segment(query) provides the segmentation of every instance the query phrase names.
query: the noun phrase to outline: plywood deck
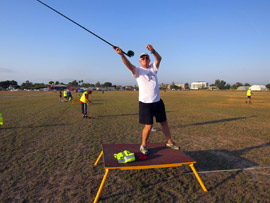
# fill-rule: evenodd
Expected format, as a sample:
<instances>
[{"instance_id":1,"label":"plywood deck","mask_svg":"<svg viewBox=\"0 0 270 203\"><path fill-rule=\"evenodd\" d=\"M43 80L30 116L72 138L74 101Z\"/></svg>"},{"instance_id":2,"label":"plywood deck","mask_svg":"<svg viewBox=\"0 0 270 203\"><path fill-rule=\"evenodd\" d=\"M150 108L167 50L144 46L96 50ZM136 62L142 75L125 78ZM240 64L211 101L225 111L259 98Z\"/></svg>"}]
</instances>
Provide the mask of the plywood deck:
<instances>
[{"instance_id":1,"label":"plywood deck","mask_svg":"<svg viewBox=\"0 0 270 203\"><path fill-rule=\"evenodd\" d=\"M104 166L105 169L117 169L126 170L137 169L158 168L173 167L180 166L186 164L192 164L197 163L193 159L185 154L181 151L175 150L165 147L165 143L148 143L149 154L147 160L140 160L136 159L136 161L128 163L123 164L119 164L115 158L114 159L114 154L127 150L133 153L138 154L140 153L139 146L140 148L140 144L103 144L102 146L103 150Z\"/></svg>"}]
</instances>

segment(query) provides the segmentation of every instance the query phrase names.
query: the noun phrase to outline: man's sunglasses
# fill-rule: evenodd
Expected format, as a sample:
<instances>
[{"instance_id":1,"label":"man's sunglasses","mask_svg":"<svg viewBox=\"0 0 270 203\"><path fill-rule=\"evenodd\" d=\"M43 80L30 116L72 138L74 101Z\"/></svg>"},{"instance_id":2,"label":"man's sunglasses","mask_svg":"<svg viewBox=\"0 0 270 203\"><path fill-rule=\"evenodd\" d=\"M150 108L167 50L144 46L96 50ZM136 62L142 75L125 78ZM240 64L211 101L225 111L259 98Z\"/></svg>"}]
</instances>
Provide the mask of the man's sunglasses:
<instances>
[{"instance_id":1,"label":"man's sunglasses","mask_svg":"<svg viewBox=\"0 0 270 203\"><path fill-rule=\"evenodd\" d=\"M143 60L147 59L145 60L149 60L149 57L147 56L142 56L141 59Z\"/></svg>"}]
</instances>

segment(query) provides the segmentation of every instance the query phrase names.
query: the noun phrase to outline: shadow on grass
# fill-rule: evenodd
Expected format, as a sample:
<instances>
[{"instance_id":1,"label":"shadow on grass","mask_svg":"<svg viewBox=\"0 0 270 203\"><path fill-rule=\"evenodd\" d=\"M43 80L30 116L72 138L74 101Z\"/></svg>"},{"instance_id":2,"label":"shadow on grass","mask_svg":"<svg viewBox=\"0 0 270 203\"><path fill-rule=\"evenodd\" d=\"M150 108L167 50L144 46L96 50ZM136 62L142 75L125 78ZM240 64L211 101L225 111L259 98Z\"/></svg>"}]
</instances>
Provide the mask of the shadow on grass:
<instances>
[{"instance_id":1,"label":"shadow on grass","mask_svg":"<svg viewBox=\"0 0 270 203\"><path fill-rule=\"evenodd\" d=\"M183 125L175 126L170 126L170 128L180 128L192 126L203 125L212 124L224 122L228 122L238 120L245 119L249 118L256 117L255 115L251 116L245 117L240 117L230 118L217 120L202 122L195 123Z\"/></svg>"},{"instance_id":2,"label":"shadow on grass","mask_svg":"<svg viewBox=\"0 0 270 203\"><path fill-rule=\"evenodd\" d=\"M104 118L108 117L108 118L112 117L116 117L127 116L134 116L139 114L120 114L118 115L107 115L99 116L95 116L95 118Z\"/></svg>"},{"instance_id":3,"label":"shadow on grass","mask_svg":"<svg viewBox=\"0 0 270 203\"><path fill-rule=\"evenodd\" d=\"M72 125L70 124L50 124L52 125L48 124L44 124L46 125L31 126L33 125L28 126L16 127L12 127L0 128L0 130L14 129L18 129L22 128L23 129L32 128L47 127L54 127L59 126Z\"/></svg>"},{"instance_id":4,"label":"shadow on grass","mask_svg":"<svg viewBox=\"0 0 270 203\"><path fill-rule=\"evenodd\" d=\"M245 158L241 157L241 155L250 151L251 150L260 148L270 146L270 142L267 142L267 143L242 149L240 150L231 151L227 150L212 150L190 151L186 151L185 153L197 161L196 167L198 171L198 172L203 171L223 170L234 169L243 169L249 167L257 166L260 165L253 161L251 161Z\"/></svg>"},{"instance_id":5,"label":"shadow on grass","mask_svg":"<svg viewBox=\"0 0 270 203\"><path fill-rule=\"evenodd\" d=\"M107 115L97 116L94 118L99 118L114 117L129 116L137 116L140 114L136 113L134 114L126 114L112 115ZM166 113L170 113L174 111L166 111Z\"/></svg>"},{"instance_id":6,"label":"shadow on grass","mask_svg":"<svg viewBox=\"0 0 270 203\"><path fill-rule=\"evenodd\" d=\"M212 188L209 188L209 190L213 189L233 178L246 168L254 167L255 166L259 166L259 164L255 162L242 157L240 156L242 155L250 151L250 150L257 149L265 147L270 146L270 142L268 142L263 144L246 148L239 150L232 151L226 150L211 150L193 151L189 151L183 152L198 162L195 165L196 169L198 173L216 172L221 171L232 170L237 169L234 174L231 175L216 185ZM192 172L188 172L186 173L190 173Z\"/></svg>"}]
</instances>

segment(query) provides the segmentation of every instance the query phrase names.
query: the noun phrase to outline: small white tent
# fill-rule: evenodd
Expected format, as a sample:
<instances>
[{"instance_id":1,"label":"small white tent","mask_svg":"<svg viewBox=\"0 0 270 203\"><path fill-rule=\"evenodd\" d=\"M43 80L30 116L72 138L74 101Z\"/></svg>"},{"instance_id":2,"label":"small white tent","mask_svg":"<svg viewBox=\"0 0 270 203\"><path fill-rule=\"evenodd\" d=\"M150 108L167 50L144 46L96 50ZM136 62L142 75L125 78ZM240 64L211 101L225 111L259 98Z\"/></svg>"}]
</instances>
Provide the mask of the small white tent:
<instances>
[{"instance_id":1,"label":"small white tent","mask_svg":"<svg viewBox=\"0 0 270 203\"><path fill-rule=\"evenodd\" d=\"M240 86L236 89L239 90L243 90L247 91L249 88L249 86Z\"/></svg>"},{"instance_id":2,"label":"small white tent","mask_svg":"<svg viewBox=\"0 0 270 203\"><path fill-rule=\"evenodd\" d=\"M253 85L250 87L252 91L263 91L267 90L266 86L264 85Z\"/></svg>"}]
</instances>

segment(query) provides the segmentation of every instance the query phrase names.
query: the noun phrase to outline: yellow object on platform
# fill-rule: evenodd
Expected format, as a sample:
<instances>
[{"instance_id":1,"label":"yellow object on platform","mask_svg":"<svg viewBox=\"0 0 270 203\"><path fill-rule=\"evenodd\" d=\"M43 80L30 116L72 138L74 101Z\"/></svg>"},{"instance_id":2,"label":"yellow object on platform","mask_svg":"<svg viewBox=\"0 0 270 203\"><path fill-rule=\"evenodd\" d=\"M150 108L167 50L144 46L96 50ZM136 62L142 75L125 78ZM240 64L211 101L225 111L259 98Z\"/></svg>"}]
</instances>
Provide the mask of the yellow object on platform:
<instances>
[{"instance_id":1,"label":"yellow object on platform","mask_svg":"<svg viewBox=\"0 0 270 203\"><path fill-rule=\"evenodd\" d=\"M120 152L116 154L114 154L114 157L117 159L118 163L126 163L135 161L135 154L130 152L126 150L122 151L124 152Z\"/></svg>"}]
</instances>

